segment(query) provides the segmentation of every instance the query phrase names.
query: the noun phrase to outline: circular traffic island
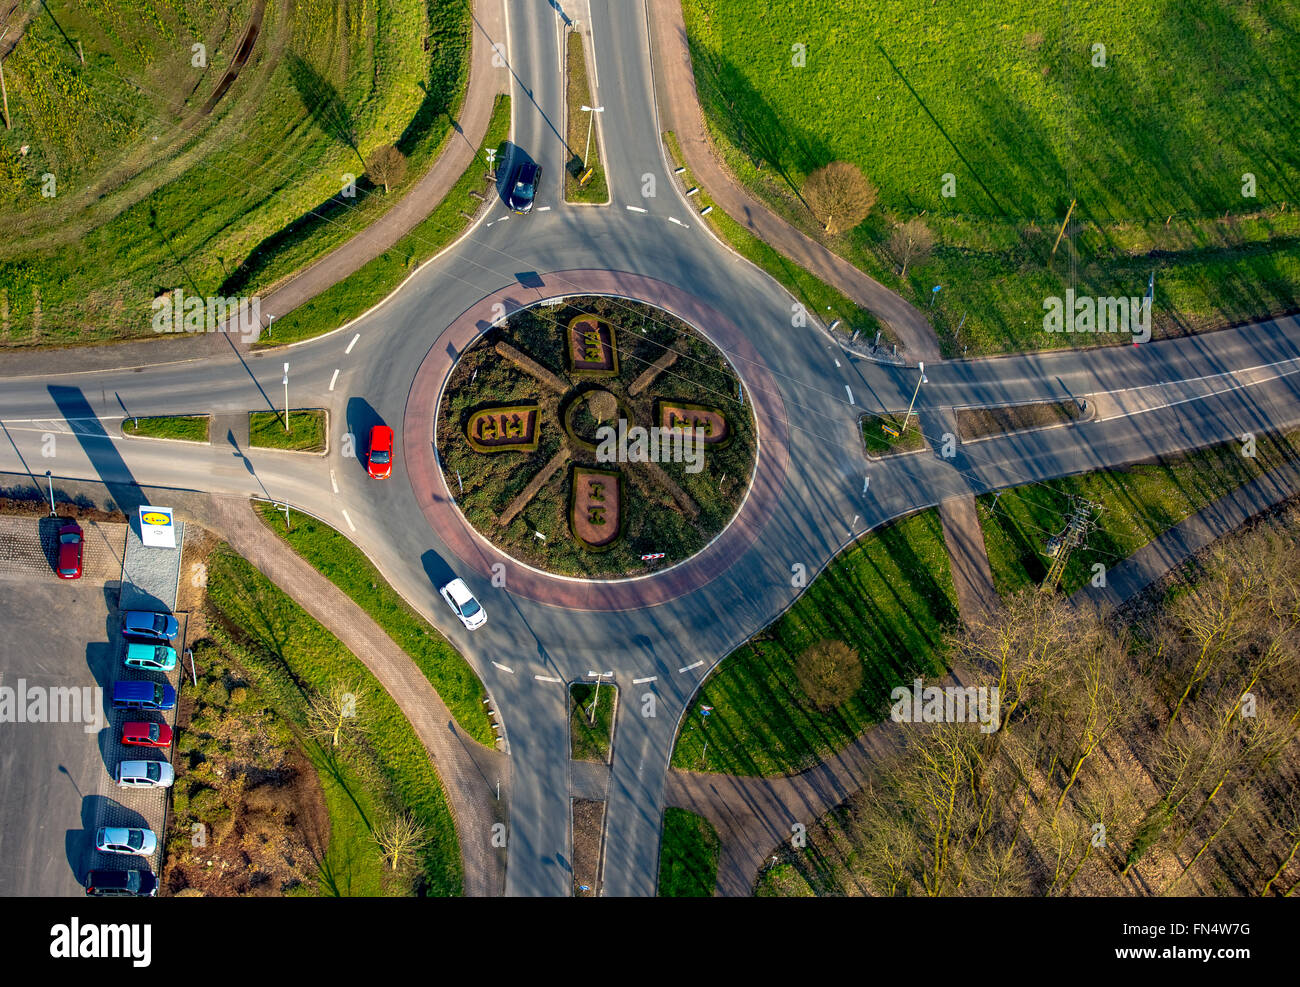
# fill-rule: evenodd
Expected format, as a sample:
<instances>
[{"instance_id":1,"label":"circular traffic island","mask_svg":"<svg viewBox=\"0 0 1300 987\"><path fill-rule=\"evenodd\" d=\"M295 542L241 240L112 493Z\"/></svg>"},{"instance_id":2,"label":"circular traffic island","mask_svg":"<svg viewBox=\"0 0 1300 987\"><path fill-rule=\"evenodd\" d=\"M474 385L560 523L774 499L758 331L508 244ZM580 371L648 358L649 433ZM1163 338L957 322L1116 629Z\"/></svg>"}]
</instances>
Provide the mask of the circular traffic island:
<instances>
[{"instance_id":1,"label":"circular traffic island","mask_svg":"<svg viewBox=\"0 0 1300 987\"><path fill-rule=\"evenodd\" d=\"M757 442L754 420L737 374L724 355L690 324L645 302L602 296L579 296L517 310L462 353L444 387L436 421L436 445L447 488L467 522L508 557L545 572L586 579L616 579L639 576L680 563L708 545L732 520L745 498L754 470Z\"/></svg>"}]
</instances>

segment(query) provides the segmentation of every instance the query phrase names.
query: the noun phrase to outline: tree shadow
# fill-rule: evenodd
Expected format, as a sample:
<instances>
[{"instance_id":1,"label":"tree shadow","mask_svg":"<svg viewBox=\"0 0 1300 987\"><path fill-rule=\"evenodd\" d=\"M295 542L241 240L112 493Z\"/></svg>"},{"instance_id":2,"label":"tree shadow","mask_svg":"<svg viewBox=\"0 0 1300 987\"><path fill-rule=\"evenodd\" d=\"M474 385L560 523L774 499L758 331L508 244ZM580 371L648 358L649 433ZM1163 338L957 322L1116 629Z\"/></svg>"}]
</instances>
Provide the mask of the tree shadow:
<instances>
[{"instance_id":1,"label":"tree shadow","mask_svg":"<svg viewBox=\"0 0 1300 987\"><path fill-rule=\"evenodd\" d=\"M332 83L326 79L309 63L294 51L286 55L285 63L294 87L313 121L328 137L352 150L364 171L365 163L358 150L356 125L351 112Z\"/></svg>"}]
</instances>

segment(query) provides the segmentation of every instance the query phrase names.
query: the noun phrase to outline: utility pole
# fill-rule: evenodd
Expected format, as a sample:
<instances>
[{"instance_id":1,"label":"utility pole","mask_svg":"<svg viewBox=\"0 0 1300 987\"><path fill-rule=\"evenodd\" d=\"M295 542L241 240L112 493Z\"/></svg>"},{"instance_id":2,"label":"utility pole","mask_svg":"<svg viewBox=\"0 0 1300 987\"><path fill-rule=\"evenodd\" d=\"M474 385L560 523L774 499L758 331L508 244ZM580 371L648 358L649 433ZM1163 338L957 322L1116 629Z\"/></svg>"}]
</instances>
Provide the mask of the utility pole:
<instances>
[{"instance_id":1,"label":"utility pole","mask_svg":"<svg viewBox=\"0 0 1300 987\"><path fill-rule=\"evenodd\" d=\"M590 146L592 135L594 128L594 115L597 113L603 113L605 109L602 105L595 107L583 105L580 110L589 114L589 129L583 159L583 165L585 170L589 165L589 160Z\"/></svg>"},{"instance_id":2,"label":"utility pole","mask_svg":"<svg viewBox=\"0 0 1300 987\"><path fill-rule=\"evenodd\" d=\"M598 707L599 687L604 676L612 677L614 673L611 671L601 673L593 670L589 670L588 675L596 679L596 688L590 714L590 722L594 726Z\"/></svg>"},{"instance_id":3,"label":"utility pole","mask_svg":"<svg viewBox=\"0 0 1300 987\"><path fill-rule=\"evenodd\" d=\"M923 362L918 362L918 368L920 373L915 390L910 403L900 435L905 432L910 422L910 419L921 385L929 381L925 374Z\"/></svg>"},{"instance_id":4,"label":"utility pole","mask_svg":"<svg viewBox=\"0 0 1300 987\"><path fill-rule=\"evenodd\" d=\"M1100 506L1083 499L1075 499L1071 514L1062 533L1051 538L1046 546L1047 554L1053 560L1048 572L1040 588L1040 592L1047 593L1054 592L1058 586L1072 551L1083 543L1088 533L1095 525L1093 514L1101 510Z\"/></svg>"},{"instance_id":5,"label":"utility pole","mask_svg":"<svg viewBox=\"0 0 1300 987\"><path fill-rule=\"evenodd\" d=\"M289 380L288 376L289 366L288 362L283 363L283 379L285 407L285 423L286 433L291 432L290 425L289 397L288 386Z\"/></svg>"},{"instance_id":6,"label":"utility pole","mask_svg":"<svg viewBox=\"0 0 1300 987\"><path fill-rule=\"evenodd\" d=\"M46 472L47 480L49 485L50 511L50 516L56 516L57 513L55 505L54 493L52 483L52 472L48 469Z\"/></svg>"}]
</instances>

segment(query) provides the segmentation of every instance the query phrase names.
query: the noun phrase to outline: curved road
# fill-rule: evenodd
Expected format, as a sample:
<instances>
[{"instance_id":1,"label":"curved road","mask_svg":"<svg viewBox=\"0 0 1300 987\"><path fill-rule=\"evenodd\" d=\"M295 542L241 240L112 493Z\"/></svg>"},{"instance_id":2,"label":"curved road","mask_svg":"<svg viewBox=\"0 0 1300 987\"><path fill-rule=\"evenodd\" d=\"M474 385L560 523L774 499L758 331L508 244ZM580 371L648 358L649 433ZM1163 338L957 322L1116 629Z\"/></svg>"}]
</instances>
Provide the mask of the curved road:
<instances>
[{"instance_id":1,"label":"curved road","mask_svg":"<svg viewBox=\"0 0 1300 987\"><path fill-rule=\"evenodd\" d=\"M939 364L928 368L917 409L937 449L953 408L1116 392L1108 401L1126 413L1105 420L958 446L955 458L923 454L867 465L856 423L863 411L906 408L918 371L852 360L817 329L791 327L791 298L766 276L717 245L678 192L660 149L645 4L592 0L589 10L538 2L510 8L507 59L515 111L513 143L546 169L537 212L513 216L498 202L469 237L421 270L399 294L346 330L280 350L136 367L5 379L0 396L0 471L27 473L42 487L46 468L67 479L99 479L128 511L140 499L135 484L268 497L325 518L358 542L402 594L445 632L481 675L504 722L511 758L507 894L560 896L571 893L570 789L565 684L610 669L622 692L608 791L604 888L607 895L654 895L666 770L678 721L698 684L729 650L775 617L796 598L791 567L802 563L810 577L849 541L887 520L956 495L1125 463L1300 422L1300 322L1288 319L1148 345ZM517 594L486 579L488 556L465 546L457 531L430 529L411 481L432 448L403 448L391 483L373 483L345 447L345 432L363 436L379 420L401 427L415 376L426 357L447 349L446 329L488 296L504 290L523 299L573 294L579 284L552 271L619 271L664 282L735 320L752 345L729 351L748 387L774 388L782 414L762 440L789 445L789 461L764 496L767 519L745 551L706 587L664 602L629 610L575 609L548 604L544 587ZM332 415L330 453L322 457L241 449L235 436L214 435L210 448L116 438L122 416L202 412L236 414L279 407L286 359L293 406L326 406ZM565 16L592 30L612 199L608 207L567 207L561 200L564 120L560 64ZM430 582L450 569L462 573L491 616L473 636L453 624ZM461 831L462 841L489 841L492 834ZM641 715L645 695L654 696L654 717ZM641 196L650 175L658 195ZM58 355L71 368L79 357L71 352ZM56 456L42 456L53 433Z\"/></svg>"}]
</instances>

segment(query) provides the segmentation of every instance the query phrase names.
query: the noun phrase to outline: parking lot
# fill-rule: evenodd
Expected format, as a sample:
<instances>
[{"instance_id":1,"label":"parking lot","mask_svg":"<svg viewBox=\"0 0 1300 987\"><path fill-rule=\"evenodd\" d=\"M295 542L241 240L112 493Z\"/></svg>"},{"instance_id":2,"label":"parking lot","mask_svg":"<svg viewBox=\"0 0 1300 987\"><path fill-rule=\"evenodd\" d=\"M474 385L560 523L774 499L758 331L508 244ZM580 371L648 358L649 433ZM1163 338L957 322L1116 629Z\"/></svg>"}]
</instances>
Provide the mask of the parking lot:
<instances>
[{"instance_id":1,"label":"parking lot","mask_svg":"<svg viewBox=\"0 0 1300 987\"><path fill-rule=\"evenodd\" d=\"M119 599L128 525L82 520L85 544L82 579L58 580L50 563L49 520L30 517L0 517L0 792L0 895L54 896L80 895L88 870L150 868L158 875L162 864L166 790L119 788L111 774L122 760L167 760L171 751L121 744L122 724L132 719L173 723L175 712L114 711L111 707L112 682L133 679L165 680L178 687L179 669L168 674L124 668ZM148 827L159 837L154 857L99 853L94 846L95 831L102 826ZM177 615L182 630L172 645L183 653L186 629L184 615Z\"/></svg>"}]
</instances>

